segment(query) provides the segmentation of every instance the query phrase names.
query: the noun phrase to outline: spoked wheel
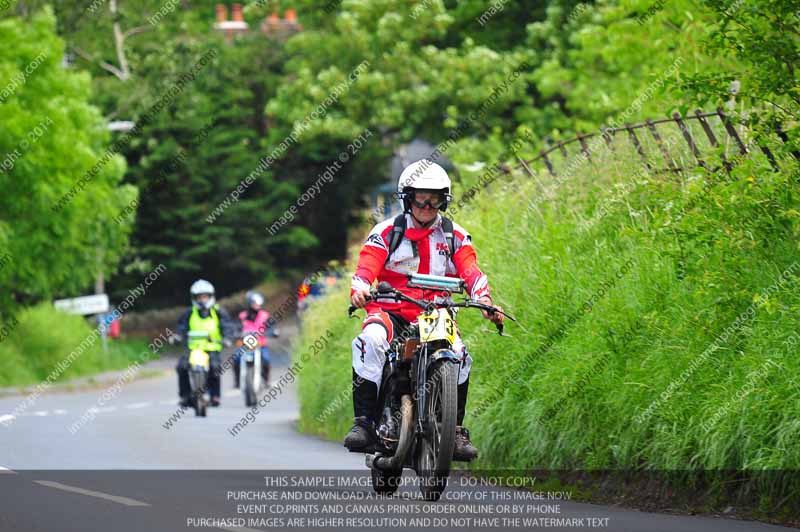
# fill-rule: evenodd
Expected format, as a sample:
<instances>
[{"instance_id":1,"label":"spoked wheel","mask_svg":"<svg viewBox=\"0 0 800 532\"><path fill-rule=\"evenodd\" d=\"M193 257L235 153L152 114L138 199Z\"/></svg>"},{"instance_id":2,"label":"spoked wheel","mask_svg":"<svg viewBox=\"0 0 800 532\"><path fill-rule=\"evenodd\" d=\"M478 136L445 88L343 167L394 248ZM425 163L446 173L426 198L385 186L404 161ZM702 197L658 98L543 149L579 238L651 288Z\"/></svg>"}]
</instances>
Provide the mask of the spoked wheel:
<instances>
[{"instance_id":1,"label":"spoked wheel","mask_svg":"<svg viewBox=\"0 0 800 532\"><path fill-rule=\"evenodd\" d=\"M196 416L202 417L206 416L207 405L203 388L203 383L197 381L201 381L199 375L192 373L190 376L190 380L192 387L192 402L195 410Z\"/></svg>"},{"instance_id":2,"label":"spoked wheel","mask_svg":"<svg viewBox=\"0 0 800 532\"><path fill-rule=\"evenodd\" d=\"M202 417L206 417L207 405L206 400L203 393L196 393L194 400L194 404L195 408L196 416Z\"/></svg>"},{"instance_id":3,"label":"spoked wheel","mask_svg":"<svg viewBox=\"0 0 800 532\"><path fill-rule=\"evenodd\" d=\"M381 470L374 467L371 470L371 479L373 488L376 493L385 494L392 494L396 492L400 484L402 475L402 470L390 471Z\"/></svg>"},{"instance_id":4,"label":"spoked wheel","mask_svg":"<svg viewBox=\"0 0 800 532\"><path fill-rule=\"evenodd\" d=\"M457 386L459 365L445 361L435 367L428 376L426 386L429 391L427 398L426 411L428 422L428 428L420 441L417 472L421 479L420 486L424 499L430 501L437 501L446 488L454 449L457 411Z\"/></svg>"},{"instance_id":5,"label":"spoked wheel","mask_svg":"<svg viewBox=\"0 0 800 532\"><path fill-rule=\"evenodd\" d=\"M247 368L245 378L245 403L247 407L251 407L255 405L256 401L256 395L254 389L254 368L250 364Z\"/></svg>"}]
</instances>

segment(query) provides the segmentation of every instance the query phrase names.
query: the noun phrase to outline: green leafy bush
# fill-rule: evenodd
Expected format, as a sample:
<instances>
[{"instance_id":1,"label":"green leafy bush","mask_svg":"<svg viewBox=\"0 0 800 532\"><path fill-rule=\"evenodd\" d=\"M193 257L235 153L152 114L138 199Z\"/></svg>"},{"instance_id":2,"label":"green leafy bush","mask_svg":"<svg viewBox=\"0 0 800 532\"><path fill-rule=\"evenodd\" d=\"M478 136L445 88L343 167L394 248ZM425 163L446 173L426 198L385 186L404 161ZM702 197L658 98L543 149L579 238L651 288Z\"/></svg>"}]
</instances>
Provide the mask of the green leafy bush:
<instances>
[{"instance_id":1,"label":"green leafy bush","mask_svg":"<svg viewBox=\"0 0 800 532\"><path fill-rule=\"evenodd\" d=\"M0 357L3 361L0 371L0 386L12 386L34 384L50 378L51 383L83 375L88 375L102 371L123 368L135 360L141 361L141 355L148 351L145 342L129 341L110 341L107 354L102 351L102 339L83 317L59 312L47 303L24 309L6 323L8 334L0 344Z\"/></svg>"}]
</instances>

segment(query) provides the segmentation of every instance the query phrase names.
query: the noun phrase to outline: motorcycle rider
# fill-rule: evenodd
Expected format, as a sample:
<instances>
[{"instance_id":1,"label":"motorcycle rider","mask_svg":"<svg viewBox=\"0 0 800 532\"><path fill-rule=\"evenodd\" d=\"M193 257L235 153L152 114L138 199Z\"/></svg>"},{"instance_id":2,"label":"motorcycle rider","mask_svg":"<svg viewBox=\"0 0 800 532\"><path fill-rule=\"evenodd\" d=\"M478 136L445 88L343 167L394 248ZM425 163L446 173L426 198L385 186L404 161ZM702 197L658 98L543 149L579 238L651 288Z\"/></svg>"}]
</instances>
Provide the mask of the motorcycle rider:
<instances>
[{"instance_id":1,"label":"motorcycle rider","mask_svg":"<svg viewBox=\"0 0 800 532\"><path fill-rule=\"evenodd\" d=\"M238 316L242 326L242 337L251 334L255 336L258 341L258 350L260 354L262 362L261 367L261 374L264 384L268 386L270 367L270 360L266 332L270 315L268 311L262 309L264 302L264 298L262 294L252 291L247 293L246 297L247 299L248 309L240 312ZM240 363L242 354L242 350L238 349L234 356L234 384L235 388L240 388Z\"/></svg>"},{"instance_id":2,"label":"motorcycle rider","mask_svg":"<svg viewBox=\"0 0 800 532\"><path fill-rule=\"evenodd\" d=\"M186 339L188 349L202 349L210 355L210 368L207 385L211 396L210 406L220 406L220 389L221 353L223 346L228 347L232 345L232 339L235 335L236 329L233 322L225 309L215 303L215 291L211 282L201 279L191 284L190 293L192 306L179 317L176 331L178 339ZM178 374L180 402L181 406L189 406L191 393L188 372L188 353L184 353L180 358L176 368ZM190 338L189 332L208 332L208 338Z\"/></svg>"},{"instance_id":3,"label":"motorcycle rider","mask_svg":"<svg viewBox=\"0 0 800 532\"><path fill-rule=\"evenodd\" d=\"M423 290L407 287L407 275L413 273L458 277L465 281L470 297L488 305L492 305L487 277L480 271L469 233L461 226L442 217L440 213L452 199L450 178L441 166L426 158L408 165L402 172L398 184L398 195L403 205L403 216L383 221L373 228L360 252L358 263L351 284L351 304L359 309L365 307L368 313L363 323L361 332L352 342L354 424L344 440L344 445L351 450L365 450L374 443L375 425L378 415L377 401L386 351L395 333L399 334L420 312L418 306L405 302L383 301L366 303L373 281L385 281L408 296L422 298ZM454 459L471 460L479 453L470 440L469 433L463 426L472 359L458 333L453 349L462 356L458 382L458 404L456 440ZM499 313L489 314L483 310L483 317L500 324L505 316ZM400 244L390 249L392 233L404 230Z\"/></svg>"}]
</instances>

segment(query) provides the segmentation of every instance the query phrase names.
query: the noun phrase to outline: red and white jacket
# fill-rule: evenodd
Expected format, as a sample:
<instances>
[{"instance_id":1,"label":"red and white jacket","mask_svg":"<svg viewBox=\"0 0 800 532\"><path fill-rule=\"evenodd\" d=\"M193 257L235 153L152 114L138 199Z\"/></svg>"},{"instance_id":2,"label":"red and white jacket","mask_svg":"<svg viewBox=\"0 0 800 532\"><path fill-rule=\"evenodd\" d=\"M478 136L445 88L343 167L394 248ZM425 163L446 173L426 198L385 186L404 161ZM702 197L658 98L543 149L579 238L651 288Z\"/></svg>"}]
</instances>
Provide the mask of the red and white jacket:
<instances>
[{"instance_id":1,"label":"red and white jacket","mask_svg":"<svg viewBox=\"0 0 800 532\"><path fill-rule=\"evenodd\" d=\"M358 263L352 279L351 292L356 289L368 290L374 281L386 281L394 287L410 297L423 298L423 290L407 287L407 275L413 273L458 277L464 280L471 297L475 299L489 295L488 278L478 267L476 254L469 233L460 225L453 223L454 232L452 257L448 259L446 238L441 226L441 214L429 228L422 229L416 228L410 214L406 214L406 231L403 239L388 261L389 237L393 227L394 218L383 221L373 228L360 252ZM417 306L404 302L381 301L380 303L369 303L365 309L370 313L385 311L393 312L412 322L421 311ZM437 293L427 290L423 299L432 300ZM417 252L415 256L412 240L416 242Z\"/></svg>"}]
</instances>

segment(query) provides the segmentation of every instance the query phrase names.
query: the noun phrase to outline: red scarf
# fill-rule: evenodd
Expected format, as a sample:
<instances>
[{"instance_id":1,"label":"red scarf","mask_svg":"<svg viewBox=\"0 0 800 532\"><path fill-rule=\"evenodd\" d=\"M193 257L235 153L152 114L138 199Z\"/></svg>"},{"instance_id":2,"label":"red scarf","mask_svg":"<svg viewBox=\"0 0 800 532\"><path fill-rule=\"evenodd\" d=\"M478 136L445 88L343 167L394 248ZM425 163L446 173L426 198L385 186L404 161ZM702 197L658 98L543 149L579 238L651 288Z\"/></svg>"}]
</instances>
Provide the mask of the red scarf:
<instances>
[{"instance_id":1,"label":"red scarf","mask_svg":"<svg viewBox=\"0 0 800 532\"><path fill-rule=\"evenodd\" d=\"M407 228L405 233L405 237L412 241L417 242L427 237L434 231L434 227L428 228Z\"/></svg>"}]
</instances>

